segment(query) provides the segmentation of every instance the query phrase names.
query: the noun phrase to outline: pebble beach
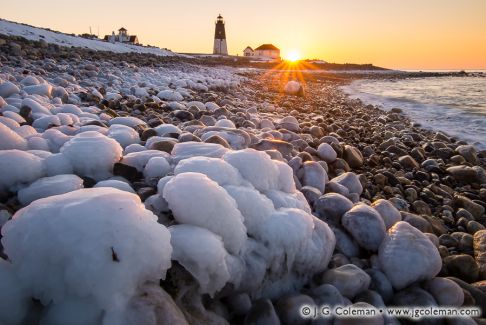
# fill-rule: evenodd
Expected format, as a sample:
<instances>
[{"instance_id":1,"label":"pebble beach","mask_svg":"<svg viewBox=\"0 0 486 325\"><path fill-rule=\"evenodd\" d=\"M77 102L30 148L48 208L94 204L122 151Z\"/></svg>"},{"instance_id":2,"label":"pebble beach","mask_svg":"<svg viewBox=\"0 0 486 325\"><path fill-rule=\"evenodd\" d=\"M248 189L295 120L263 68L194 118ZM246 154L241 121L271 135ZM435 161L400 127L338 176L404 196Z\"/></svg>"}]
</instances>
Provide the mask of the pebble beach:
<instances>
[{"instance_id":1,"label":"pebble beach","mask_svg":"<svg viewBox=\"0 0 486 325\"><path fill-rule=\"evenodd\" d=\"M386 307L478 307L486 311L486 151L437 131L422 128L398 107L385 111L347 96L340 87L364 76L314 71L293 76L278 70L251 68L174 56L161 57L151 54L101 52L0 35L0 324L408 324L412 320L379 313L372 318L306 317L301 306ZM421 324L485 324L481 317L420 319Z\"/></svg>"}]
</instances>

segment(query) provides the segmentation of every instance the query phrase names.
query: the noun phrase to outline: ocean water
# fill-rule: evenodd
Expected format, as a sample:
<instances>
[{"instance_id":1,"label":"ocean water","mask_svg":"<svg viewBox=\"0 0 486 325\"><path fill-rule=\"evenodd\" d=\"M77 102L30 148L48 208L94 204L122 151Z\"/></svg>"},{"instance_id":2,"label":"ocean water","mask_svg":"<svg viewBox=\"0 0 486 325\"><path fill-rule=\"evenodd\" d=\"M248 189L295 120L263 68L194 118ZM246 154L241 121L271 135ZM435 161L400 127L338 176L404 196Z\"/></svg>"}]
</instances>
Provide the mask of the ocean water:
<instances>
[{"instance_id":1,"label":"ocean water","mask_svg":"<svg viewBox=\"0 0 486 325\"><path fill-rule=\"evenodd\" d=\"M423 78L413 78L397 80L357 80L342 89L353 98L359 98L366 103L380 106L385 110L389 110L395 107L401 108L412 120L419 123L425 128L442 131L449 135L473 144L479 149L486 149L486 75L482 77L445 77Z\"/></svg>"}]
</instances>

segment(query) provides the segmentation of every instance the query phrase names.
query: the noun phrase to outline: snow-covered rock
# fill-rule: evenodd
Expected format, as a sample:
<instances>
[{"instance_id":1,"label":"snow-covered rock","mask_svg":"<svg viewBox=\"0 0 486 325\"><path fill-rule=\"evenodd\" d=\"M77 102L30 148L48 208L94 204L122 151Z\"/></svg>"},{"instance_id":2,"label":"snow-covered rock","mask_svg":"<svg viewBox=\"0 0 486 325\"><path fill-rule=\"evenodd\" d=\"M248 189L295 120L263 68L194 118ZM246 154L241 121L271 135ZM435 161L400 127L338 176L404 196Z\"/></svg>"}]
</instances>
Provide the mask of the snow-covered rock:
<instances>
[{"instance_id":1,"label":"snow-covered rock","mask_svg":"<svg viewBox=\"0 0 486 325\"><path fill-rule=\"evenodd\" d=\"M140 138L138 132L131 127L126 125L120 124L112 124L108 130L106 135L111 138L114 139L124 148L132 144L136 144L140 142Z\"/></svg>"},{"instance_id":2,"label":"snow-covered rock","mask_svg":"<svg viewBox=\"0 0 486 325\"><path fill-rule=\"evenodd\" d=\"M0 323L5 324L21 324L30 306L30 300L26 291L20 282L11 264L0 257Z\"/></svg>"},{"instance_id":3,"label":"snow-covered rock","mask_svg":"<svg viewBox=\"0 0 486 325\"><path fill-rule=\"evenodd\" d=\"M72 165L77 175L90 177L96 180L104 180L112 175L113 165L121 159L122 155L122 148L118 142L94 131L87 131L77 135L63 145L61 149L61 153L68 158Z\"/></svg>"},{"instance_id":4,"label":"snow-covered rock","mask_svg":"<svg viewBox=\"0 0 486 325\"><path fill-rule=\"evenodd\" d=\"M114 188L131 193L135 193L135 190L126 182L120 180L112 179L107 179L109 180L104 180L96 183L93 187L96 188L104 188L102 187Z\"/></svg>"},{"instance_id":5,"label":"snow-covered rock","mask_svg":"<svg viewBox=\"0 0 486 325\"><path fill-rule=\"evenodd\" d=\"M224 247L221 237L206 229L199 227L186 224L180 224L169 227L171 235L171 242L173 249L172 259L178 262L196 278L201 288L201 293L208 293L212 295L223 287L230 278L230 275L226 264L226 260L228 253Z\"/></svg>"},{"instance_id":6,"label":"snow-covered rock","mask_svg":"<svg viewBox=\"0 0 486 325\"><path fill-rule=\"evenodd\" d=\"M83 180L79 177L75 175L58 175L56 176L46 177L38 179L27 187L20 190L19 189L18 196L19 201L25 206L38 199L70 192L83 188Z\"/></svg>"},{"instance_id":7,"label":"snow-covered rock","mask_svg":"<svg viewBox=\"0 0 486 325\"><path fill-rule=\"evenodd\" d=\"M27 185L44 176L45 172L43 164L43 160L35 155L28 152L17 150L0 150L0 170L2 171L0 174L0 189L5 190L16 191L21 187Z\"/></svg>"},{"instance_id":8,"label":"snow-covered rock","mask_svg":"<svg viewBox=\"0 0 486 325\"><path fill-rule=\"evenodd\" d=\"M0 122L0 150L17 149L22 150L26 150L27 148L27 144L26 140L19 135L14 131L4 124Z\"/></svg>"},{"instance_id":9,"label":"snow-covered rock","mask_svg":"<svg viewBox=\"0 0 486 325\"><path fill-rule=\"evenodd\" d=\"M246 238L246 228L243 223L243 217L238 209L234 200L223 188L203 174L190 172L180 174L171 179L164 187L163 196L167 200L176 220L180 223L203 227L208 229L222 237L226 249L231 253L238 254L243 248Z\"/></svg>"},{"instance_id":10,"label":"snow-covered rock","mask_svg":"<svg viewBox=\"0 0 486 325\"><path fill-rule=\"evenodd\" d=\"M49 304L49 311L61 315L69 310L84 310L102 319L121 320L125 308L130 299L136 294L137 288L147 281L158 281L165 277L165 273L171 264L170 257L172 252L169 230L156 222L157 218L150 211L146 210L136 195L114 189L97 188L79 190L65 194L37 200L16 213L13 218L2 227L2 243L15 273L29 297L38 298L43 305ZM66 304L71 304L70 308L66 310Z\"/></svg>"}]
</instances>

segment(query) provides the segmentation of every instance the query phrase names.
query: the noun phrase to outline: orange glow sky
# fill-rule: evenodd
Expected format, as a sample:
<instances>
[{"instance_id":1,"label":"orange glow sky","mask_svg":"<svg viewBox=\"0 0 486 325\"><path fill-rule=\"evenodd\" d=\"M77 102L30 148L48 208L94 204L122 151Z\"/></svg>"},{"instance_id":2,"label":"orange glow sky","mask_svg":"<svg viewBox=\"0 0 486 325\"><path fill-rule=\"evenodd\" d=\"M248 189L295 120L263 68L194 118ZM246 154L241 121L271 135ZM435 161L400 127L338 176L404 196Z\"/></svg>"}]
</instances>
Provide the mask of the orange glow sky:
<instances>
[{"instance_id":1,"label":"orange glow sky","mask_svg":"<svg viewBox=\"0 0 486 325\"><path fill-rule=\"evenodd\" d=\"M214 20L220 12L225 19L229 53L242 55L242 50L248 45L255 47L263 43L272 43L280 48L284 57L290 50L299 51L304 58L320 58L330 62L371 63L388 68L417 69L486 69L486 0L284 0L276 1L246 0L242 1L224 0L170 0L104 1L86 0L77 2L61 0L25 0L21 1L6 1L1 4L0 18L71 33L89 32L89 25L96 34L99 25L100 35L109 34L123 25L130 34L137 34L142 43L166 47L179 52L209 53L212 49L212 39L214 35Z\"/></svg>"}]
</instances>

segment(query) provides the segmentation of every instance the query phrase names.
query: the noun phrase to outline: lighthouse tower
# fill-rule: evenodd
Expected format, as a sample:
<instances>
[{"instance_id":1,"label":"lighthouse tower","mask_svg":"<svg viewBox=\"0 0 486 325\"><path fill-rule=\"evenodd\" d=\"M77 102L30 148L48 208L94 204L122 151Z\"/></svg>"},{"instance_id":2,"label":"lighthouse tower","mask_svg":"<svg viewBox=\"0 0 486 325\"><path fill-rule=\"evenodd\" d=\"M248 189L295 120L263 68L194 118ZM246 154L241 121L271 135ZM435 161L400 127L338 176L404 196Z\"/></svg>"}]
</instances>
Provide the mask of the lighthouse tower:
<instances>
[{"instance_id":1,"label":"lighthouse tower","mask_svg":"<svg viewBox=\"0 0 486 325\"><path fill-rule=\"evenodd\" d=\"M226 39L225 30L225 24L222 16L220 14L217 18L215 25L215 36L214 41L213 54L224 55L228 55Z\"/></svg>"}]
</instances>

